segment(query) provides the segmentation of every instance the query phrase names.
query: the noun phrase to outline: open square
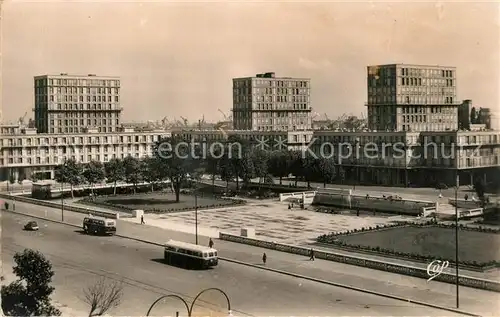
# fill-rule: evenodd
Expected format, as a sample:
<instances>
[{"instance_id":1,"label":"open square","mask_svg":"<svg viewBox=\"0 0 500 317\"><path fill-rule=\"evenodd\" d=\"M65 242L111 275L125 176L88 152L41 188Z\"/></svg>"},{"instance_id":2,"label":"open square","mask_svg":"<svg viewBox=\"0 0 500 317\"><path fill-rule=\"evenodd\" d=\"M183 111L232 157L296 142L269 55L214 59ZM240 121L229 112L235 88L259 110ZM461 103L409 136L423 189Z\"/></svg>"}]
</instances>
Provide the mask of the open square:
<instances>
[{"instance_id":1,"label":"open square","mask_svg":"<svg viewBox=\"0 0 500 317\"><path fill-rule=\"evenodd\" d=\"M337 236L339 240L354 246L356 245L367 246L374 248L379 247L385 249L389 249L395 252L410 253L452 260L455 258L455 228L405 226L407 227L398 227ZM488 233L469 230L459 230L459 261L483 263L494 261L500 261L500 254L498 251L500 247L500 235L495 233Z\"/></svg>"},{"instance_id":2,"label":"open square","mask_svg":"<svg viewBox=\"0 0 500 317\"><path fill-rule=\"evenodd\" d=\"M116 207L122 207L133 210L136 209L147 211L172 210L178 210L195 209L195 195L185 195L181 194L179 203L175 201L175 194L171 193L159 192L158 193L138 194L132 195L96 197L95 201L97 204L102 203L114 205ZM209 208L215 205L222 206L229 206L234 205L234 200L217 199L210 196L197 196L197 204L198 208Z\"/></svg>"}]
</instances>

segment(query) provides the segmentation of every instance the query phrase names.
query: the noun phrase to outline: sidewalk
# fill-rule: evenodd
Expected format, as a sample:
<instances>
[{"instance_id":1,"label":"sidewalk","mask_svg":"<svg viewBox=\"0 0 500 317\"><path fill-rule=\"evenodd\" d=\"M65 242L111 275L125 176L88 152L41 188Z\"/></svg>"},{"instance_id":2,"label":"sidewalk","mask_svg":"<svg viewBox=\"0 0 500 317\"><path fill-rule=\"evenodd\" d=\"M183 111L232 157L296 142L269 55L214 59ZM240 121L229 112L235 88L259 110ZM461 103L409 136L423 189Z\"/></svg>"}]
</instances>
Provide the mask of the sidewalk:
<instances>
[{"instance_id":1,"label":"sidewalk","mask_svg":"<svg viewBox=\"0 0 500 317\"><path fill-rule=\"evenodd\" d=\"M266 253L268 257L267 267L285 271L379 292L454 308L455 303L455 285L448 284L400 275L333 262L320 260L309 261L306 257L239 244L223 241L215 240L215 247L219 250L220 256L244 262L260 265L262 254ZM470 288L460 287L460 308L464 310L485 316L495 316L500 308L500 294ZM169 239L179 240L194 243L195 239L191 234L181 233L147 225L142 225L128 221L119 221L118 230L119 234L146 240L162 244ZM44 216L44 209L37 206L19 203L17 211L40 216ZM85 215L65 212L65 221L80 226L82 220ZM60 221L60 210L45 208L48 218ZM208 244L208 237L199 236L199 244Z\"/></svg>"}]
</instances>

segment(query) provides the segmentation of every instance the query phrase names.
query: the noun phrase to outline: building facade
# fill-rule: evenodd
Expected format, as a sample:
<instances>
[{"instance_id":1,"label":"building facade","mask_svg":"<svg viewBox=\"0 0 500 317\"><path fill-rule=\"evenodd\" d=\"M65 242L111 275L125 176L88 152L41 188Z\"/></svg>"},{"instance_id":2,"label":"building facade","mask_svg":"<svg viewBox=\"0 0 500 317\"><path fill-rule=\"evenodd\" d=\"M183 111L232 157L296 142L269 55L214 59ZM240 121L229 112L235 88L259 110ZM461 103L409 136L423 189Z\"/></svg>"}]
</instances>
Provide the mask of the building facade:
<instances>
[{"instance_id":1,"label":"building facade","mask_svg":"<svg viewBox=\"0 0 500 317\"><path fill-rule=\"evenodd\" d=\"M285 131L310 130L312 125L310 99L310 79L301 78L275 77L275 73L266 73L264 74L258 74L254 77L238 78L233 79L233 126L235 130L273 131L280 130Z\"/></svg>"},{"instance_id":2,"label":"building facade","mask_svg":"<svg viewBox=\"0 0 500 317\"><path fill-rule=\"evenodd\" d=\"M243 131L239 130L225 131L180 130L172 131L172 137L179 137L187 142L211 144L217 142L222 142L230 136L238 136L242 139L252 141L254 145L271 151L280 149L275 144L286 142L282 149L303 151L316 156L334 160L338 167L337 182L352 184L406 186L432 186L442 183L453 186L458 172L462 184L472 184L476 177L484 178L488 182L500 178L500 131L483 130L477 131L410 132L406 131L364 131L354 132L323 130L309 131ZM258 141L267 140L266 147Z\"/></svg>"},{"instance_id":3,"label":"building facade","mask_svg":"<svg viewBox=\"0 0 500 317\"><path fill-rule=\"evenodd\" d=\"M104 133L116 132L120 126L121 107L120 102L120 77L107 77L90 74L86 76L72 75L62 73L58 75L46 75L34 77L34 100L35 126L39 133L83 133L86 127L94 127Z\"/></svg>"},{"instance_id":4,"label":"building facade","mask_svg":"<svg viewBox=\"0 0 500 317\"><path fill-rule=\"evenodd\" d=\"M456 130L458 126L458 111L456 99L456 69L452 67L395 64L385 65L369 66L367 74L368 97L367 104L369 129L380 131L439 131Z\"/></svg>"},{"instance_id":5,"label":"building facade","mask_svg":"<svg viewBox=\"0 0 500 317\"><path fill-rule=\"evenodd\" d=\"M236 137L249 142L254 145L259 147L264 150L272 151L279 150L304 150L313 139L313 131L263 131L241 130L188 130L180 128L171 131L171 137L182 139L185 142L197 145L206 144L209 146L214 143L223 143L230 137Z\"/></svg>"},{"instance_id":6,"label":"building facade","mask_svg":"<svg viewBox=\"0 0 500 317\"><path fill-rule=\"evenodd\" d=\"M104 163L113 158L123 158L129 155L139 158L152 155L152 145L160 138L170 136L170 133L162 130L152 131L139 131L132 129L124 129L110 133L105 133L89 130L85 133L57 134L43 133L39 135L35 129L8 126L4 130L8 128L11 133L2 135L0 139L0 181L8 180L11 176L14 180L31 179L35 173L38 179L52 179L54 175L54 169L58 164L62 164L65 159L74 159L78 162L84 164L94 160Z\"/></svg>"}]
</instances>

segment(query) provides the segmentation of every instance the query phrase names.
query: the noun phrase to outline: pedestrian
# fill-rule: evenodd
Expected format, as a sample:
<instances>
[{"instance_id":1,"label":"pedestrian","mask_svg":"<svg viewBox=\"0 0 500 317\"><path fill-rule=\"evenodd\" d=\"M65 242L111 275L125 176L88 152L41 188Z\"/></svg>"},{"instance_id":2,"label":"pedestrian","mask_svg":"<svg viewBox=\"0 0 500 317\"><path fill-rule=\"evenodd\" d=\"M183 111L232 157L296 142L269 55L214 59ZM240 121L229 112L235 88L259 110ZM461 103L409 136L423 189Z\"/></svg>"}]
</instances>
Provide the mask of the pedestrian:
<instances>
[{"instance_id":1,"label":"pedestrian","mask_svg":"<svg viewBox=\"0 0 500 317\"><path fill-rule=\"evenodd\" d=\"M267 257L266 253L263 253L263 257L262 258L263 264L266 264L267 258Z\"/></svg>"},{"instance_id":2,"label":"pedestrian","mask_svg":"<svg viewBox=\"0 0 500 317\"><path fill-rule=\"evenodd\" d=\"M439 194L439 198L442 198L443 197L441 191Z\"/></svg>"},{"instance_id":3,"label":"pedestrian","mask_svg":"<svg viewBox=\"0 0 500 317\"><path fill-rule=\"evenodd\" d=\"M145 216L141 215L141 224L145 224L144 217Z\"/></svg>"},{"instance_id":4,"label":"pedestrian","mask_svg":"<svg viewBox=\"0 0 500 317\"><path fill-rule=\"evenodd\" d=\"M314 251L311 247L310 254L310 261L314 261L315 260L315 256Z\"/></svg>"},{"instance_id":5,"label":"pedestrian","mask_svg":"<svg viewBox=\"0 0 500 317\"><path fill-rule=\"evenodd\" d=\"M469 197L468 196L466 193L464 197L465 201L467 201Z\"/></svg>"},{"instance_id":6,"label":"pedestrian","mask_svg":"<svg viewBox=\"0 0 500 317\"><path fill-rule=\"evenodd\" d=\"M210 237L209 242L209 248L213 248L214 243L212 239Z\"/></svg>"}]
</instances>

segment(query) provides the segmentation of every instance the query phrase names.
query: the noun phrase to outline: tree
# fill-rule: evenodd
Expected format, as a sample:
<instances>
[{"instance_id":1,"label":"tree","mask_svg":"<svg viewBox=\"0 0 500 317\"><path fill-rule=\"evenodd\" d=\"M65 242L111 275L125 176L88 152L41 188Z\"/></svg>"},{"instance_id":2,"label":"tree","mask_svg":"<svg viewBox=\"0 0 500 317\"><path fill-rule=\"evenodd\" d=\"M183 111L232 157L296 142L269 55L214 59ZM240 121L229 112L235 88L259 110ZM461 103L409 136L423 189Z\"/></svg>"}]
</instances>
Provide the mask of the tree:
<instances>
[{"instance_id":1,"label":"tree","mask_svg":"<svg viewBox=\"0 0 500 317\"><path fill-rule=\"evenodd\" d=\"M250 153L250 143L246 140L243 139L238 136L230 136L227 141L225 151L228 155L231 163L231 168L234 174L236 181L236 190L238 191L240 187L239 184L241 178L246 183L253 177L254 169Z\"/></svg>"},{"instance_id":2,"label":"tree","mask_svg":"<svg viewBox=\"0 0 500 317\"><path fill-rule=\"evenodd\" d=\"M481 201L484 201L485 197L486 187L486 185L483 179L484 178L477 178L474 183L474 189L478 197Z\"/></svg>"},{"instance_id":3,"label":"tree","mask_svg":"<svg viewBox=\"0 0 500 317\"><path fill-rule=\"evenodd\" d=\"M289 151L285 151L276 151L272 152L269 159L268 168L270 174L275 177L279 178L280 185L282 185L282 181L283 177L285 177L289 175L292 163L292 157Z\"/></svg>"},{"instance_id":4,"label":"tree","mask_svg":"<svg viewBox=\"0 0 500 317\"><path fill-rule=\"evenodd\" d=\"M217 168L220 174L221 179L226 182L226 194L229 188L229 182L233 180L235 176L235 173L232 162L231 163L230 157L226 151L223 156L218 162Z\"/></svg>"},{"instance_id":5,"label":"tree","mask_svg":"<svg viewBox=\"0 0 500 317\"><path fill-rule=\"evenodd\" d=\"M15 176L11 173L9 177L9 182L10 184L14 184L16 183Z\"/></svg>"},{"instance_id":6,"label":"tree","mask_svg":"<svg viewBox=\"0 0 500 317\"><path fill-rule=\"evenodd\" d=\"M220 175L220 162L222 158L223 153L222 149L217 148L219 149L215 149L208 154L205 164L205 172L211 175L212 182L212 186L215 186L215 181L216 175Z\"/></svg>"},{"instance_id":7,"label":"tree","mask_svg":"<svg viewBox=\"0 0 500 317\"><path fill-rule=\"evenodd\" d=\"M161 163L158 158L152 157L146 157L139 163L141 164L140 168L142 177L143 180L151 185L151 191L154 192L154 186L157 182L161 181L163 177L161 169Z\"/></svg>"},{"instance_id":8,"label":"tree","mask_svg":"<svg viewBox=\"0 0 500 317\"><path fill-rule=\"evenodd\" d=\"M330 159L322 157L316 161L317 174L319 178L323 181L324 188L326 188L326 184L334 180L336 175L336 171L335 160L330 158Z\"/></svg>"},{"instance_id":9,"label":"tree","mask_svg":"<svg viewBox=\"0 0 500 317\"><path fill-rule=\"evenodd\" d=\"M34 250L26 249L21 253L15 253L14 258L16 265L13 269L14 274L19 278L7 286L2 286L1 290L2 306L3 313L9 316L60 316L61 312L51 304L50 297L54 290L50 284L54 274L51 263L39 252Z\"/></svg>"},{"instance_id":10,"label":"tree","mask_svg":"<svg viewBox=\"0 0 500 317\"><path fill-rule=\"evenodd\" d=\"M133 184L134 192L135 193L136 193L137 185L142 179L142 174L141 165L140 161L136 158L129 155L129 156L125 157L123 161L125 181L129 184Z\"/></svg>"},{"instance_id":11,"label":"tree","mask_svg":"<svg viewBox=\"0 0 500 317\"><path fill-rule=\"evenodd\" d=\"M270 157L269 152L262 150L263 149L254 148L251 153L250 155L250 159L253 166L253 176L258 177L259 179L259 183L264 180L269 174L269 163Z\"/></svg>"},{"instance_id":12,"label":"tree","mask_svg":"<svg viewBox=\"0 0 500 317\"><path fill-rule=\"evenodd\" d=\"M121 283L114 281L107 281L106 278L102 277L94 284L84 290L84 296L83 301L89 305L90 307L89 317L97 316L101 316L105 314L109 311L118 306L121 302L123 294L123 288Z\"/></svg>"},{"instance_id":13,"label":"tree","mask_svg":"<svg viewBox=\"0 0 500 317\"><path fill-rule=\"evenodd\" d=\"M304 173L303 169L304 163L304 156L302 152L298 151L294 151L290 152L291 159L290 166L290 173L292 173L295 177L295 185L296 187L299 179L300 178L301 178Z\"/></svg>"},{"instance_id":14,"label":"tree","mask_svg":"<svg viewBox=\"0 0 500 317\"><path fill-rule=\"evenodd\" d=\"M176 198L176 202L180 202L180 190L183 183L187 180L187 176L197 171L203 156L199 154L200 149L194 146L185 142L181 138L169 137L158 140L154 145L153 148L154 157L158 159L158 170L162 172L162 179L170 179Z\"/></svg>"},{"instance_id":15,"label":"tree","mask_svg":"<svg viewBox=\"0 0 500 317\"><path fill-rule=\"evenodd\" d=\"M56 166L55 171L55 177L54 177L56 181L62 184L66 183L71 185L70 186L71 195L74 199L74 194L73 187L79 185L82 181L82 176L83 170L82 165L78 163L73 159L66 159L63 164Z\"/></svg>"},{"instance_id":16,"label":"tree","mask_svg":"<svg viewBox=\"0 0 500 317\"><path fill-rule=\"evenodd\" d=\"M105 176L104 168L102 163L101 162L92 160L88 163L83 172L83 176L87 182L91 187L91 191L93 195L93 185L104 180Z\"/></svg>"},{"instance_id":17,"label":"tree","mask_svg":"<svg viewBox=\"0 0 500 317\"><path fill-rule=\"evenodd\" d=\"M125 169L123 163L124 162L119 159L115 158L113 158L107 162L104 163L104 169L107 182L113 183L114 187L114 189L113 194L116 195L116 190L117 182L120 181L124 180L125 176Z\"/></svg>"}]
</instances>

